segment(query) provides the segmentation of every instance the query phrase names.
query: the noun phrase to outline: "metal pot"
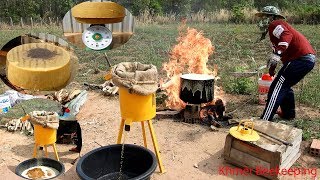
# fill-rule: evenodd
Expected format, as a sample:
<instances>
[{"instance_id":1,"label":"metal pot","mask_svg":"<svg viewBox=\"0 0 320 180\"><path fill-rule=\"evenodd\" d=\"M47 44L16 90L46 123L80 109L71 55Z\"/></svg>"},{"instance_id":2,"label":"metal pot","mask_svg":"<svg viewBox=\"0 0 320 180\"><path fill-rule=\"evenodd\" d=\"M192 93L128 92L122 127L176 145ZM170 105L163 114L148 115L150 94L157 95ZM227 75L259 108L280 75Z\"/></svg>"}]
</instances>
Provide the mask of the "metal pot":
<instances>
[{"instance_id":1,"label":"metal pot","mask_svg":"<svg viewBox=\"0 0 320 180\"><path fill-rule=\"evenodd\" d=\"M213 86L214 84L214 76L209 75L205 74L185 74L181 76L180 99L186 103L193 104L197 104L206 103L212 101L214 96Z\"/></svg>"},{"instance_id":2,"label":"metal pot","mask_svg":"<svg viewBox=\"0 0 320 180\"><path fill-rule=\"evenodd\" d=\"M33 158L33 159L29 159L21 163L16 167L15 172L17 175L25 179L30 179L28 178L27 178L22 175L25 170L38 166L43 166L51 168L56 170L57 172L54 177L48 178L45 179L54 179L61 175L63 172L64 174L65 169L64 165L60 162L53 159L47 158L37 158L39 159Z\"/></svg>"}]
</instances>

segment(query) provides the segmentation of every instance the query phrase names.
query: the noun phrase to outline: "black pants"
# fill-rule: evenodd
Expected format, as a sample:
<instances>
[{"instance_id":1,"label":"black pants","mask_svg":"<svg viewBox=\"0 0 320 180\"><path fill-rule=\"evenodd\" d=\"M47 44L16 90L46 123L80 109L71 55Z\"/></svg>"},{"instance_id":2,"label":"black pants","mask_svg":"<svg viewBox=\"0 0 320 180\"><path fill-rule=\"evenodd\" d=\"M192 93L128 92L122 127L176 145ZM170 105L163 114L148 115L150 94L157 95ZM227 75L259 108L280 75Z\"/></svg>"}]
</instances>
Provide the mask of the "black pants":
<instances>
[{"instance_id":1,"label":"black pants","mask_svg":"<svg viewBox=\"0 0 320 180\"><path fill-rule=\"evenodd\" d=\"M280 106L283 114L283 118L288 119L295 118L295 104L294 93L291 87L296 84L308 73L312 70L315 64L315 56L311 54L307 55L299 58L289 62L285 63L280 70L271 85L269 90L268 95L267 103L262 115L261 114L261 119L266 120L272 120L272 119L278 108Z\"/></svg>"},{"instance_id":2,"label":"black pants","mask_svg":"<svg viewBox=\"0 0 320 180\"><path fill-rule=\"evenodd\" d=\"M57 139L59 140L61 136L63 136L65 134L76 134L76 139L75 137L74 141L76 145L78 150L81 150L82 146L82 136L80 124L79 125L78 121L68 121L60 120L59 127L57 133Z\"/></svg>"},{"instance_id":3,"label":"black pants","mask_svg":"<svg viewBox=\"0 0 320 180\"><path fill-rule=\"evenodd\" d=\"M76 127L77 125L76 132L77 138L75 142L76 143L77 149L81 151L82 145L82 136L80 124L77 122L77 123Z\"/></svg>"}]
</instances>

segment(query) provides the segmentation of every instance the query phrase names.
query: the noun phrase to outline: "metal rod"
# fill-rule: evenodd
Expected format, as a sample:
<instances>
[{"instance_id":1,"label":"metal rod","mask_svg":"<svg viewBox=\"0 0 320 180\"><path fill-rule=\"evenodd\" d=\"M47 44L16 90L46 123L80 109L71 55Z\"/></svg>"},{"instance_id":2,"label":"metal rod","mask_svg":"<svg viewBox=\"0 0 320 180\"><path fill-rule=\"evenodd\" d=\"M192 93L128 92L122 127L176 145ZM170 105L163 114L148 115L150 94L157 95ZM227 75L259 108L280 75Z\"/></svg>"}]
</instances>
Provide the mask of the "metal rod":
<instances>
[{"instance_id":1,"label":"metal rod","mask_svg":"<svg viewBox=\"0 0 320 180\"><path fill-rule=\"evenodd\" d=\"M272 135L270 135L256 129L253 129L256 131L262 134L274 139L286 145L293 146L293 144L291 143L278 138Z\"/></svg>"},{"instance_id":2,"label":"metal rod","mask_svg":"<svg viewBox=\"0 0 320 180\"><path fill-rule=\"evenodd\" d=\"M95 143L101 147L103 147L103 145L102 145L96 141L93 142Z\"/></svg>"},{"instance_id":3,"label":"metal rod","mask_svg":"<svg viewBox=\"0 0 320 180\"><path fill-rule=\"evenodd\" d=\"M20 105L24 113L24 115L28 115L27 114L24 108L20 102Z\"/></svg>"},{"instance_id":4,"label":"metal rod","mask_svg":"<svg viewBox=\"0 0 320 180\"><path fill-rule=\"evenodd\" d=\"M104 53L104 56L107 62L109 67L112 67L110 62L108 58L106 53Z\"/></svg>"}]
</instances>

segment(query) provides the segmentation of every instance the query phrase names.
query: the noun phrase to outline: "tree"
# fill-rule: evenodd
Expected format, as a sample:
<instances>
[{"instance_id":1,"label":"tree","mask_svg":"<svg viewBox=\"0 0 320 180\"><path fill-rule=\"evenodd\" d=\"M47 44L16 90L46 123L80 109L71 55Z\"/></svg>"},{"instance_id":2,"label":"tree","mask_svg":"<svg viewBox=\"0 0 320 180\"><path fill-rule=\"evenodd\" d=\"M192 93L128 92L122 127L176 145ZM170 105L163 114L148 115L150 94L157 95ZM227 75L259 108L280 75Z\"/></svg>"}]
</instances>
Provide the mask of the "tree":
<instances>
[{"instance_id":1,"label":"tree","mask_svg":"<svg viewBox=\"0 0 320 180\"><path fill-rule=\"evenodd\" d=\"M132 11L131 13L136 16L145 11L148 10L148 7L150 3L150 0L136 0L132 2Z\"/></svg>"}]
</instances>

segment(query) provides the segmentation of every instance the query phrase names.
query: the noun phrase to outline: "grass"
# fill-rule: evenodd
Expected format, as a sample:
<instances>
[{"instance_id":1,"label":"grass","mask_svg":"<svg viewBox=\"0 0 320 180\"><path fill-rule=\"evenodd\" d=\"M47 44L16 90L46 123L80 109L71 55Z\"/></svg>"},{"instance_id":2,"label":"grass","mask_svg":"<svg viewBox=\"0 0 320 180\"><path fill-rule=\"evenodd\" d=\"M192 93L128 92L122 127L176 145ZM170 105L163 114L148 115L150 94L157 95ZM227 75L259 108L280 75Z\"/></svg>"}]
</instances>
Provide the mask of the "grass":
<instances>
[{"instance_id":1,"label":"grass","mask_svg":"<svg viewBox=\"0 0 320 180\"><path fill-rule=\"evenodd\" d=\"M303 140L318 139L320 139L320 119L314 120L298 119L293 122L293 125L298 128L303 130Z\"/></svg>"},{"instance_id":2,"label":"grass","mask_svg":"<svg viewBox=\"0 0 320 180\"><path fill-rule=\"evenodd\" d=\"M265 64L271 50L268 39L258 43L255 42L259 37L258 30L255 24L243 24L209 23L191 23L186 26L203 31L205 36L211 40L215 48L215 53L209 59L208 65L212 69L214 65L218 65L218 75L222 78L217 83L225 89L229 93L236 93L257 95L257 77L242 79L238 79L230 75L230 73L238 70L245 71L252 71ZM161 76L163 76L162 63L168 61L171 48L176 44L176 39L178 36L178 28L179 24L173 23L159 25L154 23L149 24L137 23L134 36L125 45L107 52L112 65L125 61L131 62L136 61L144 63L151 63L157 66ZM86 82L93 83L102 83L103 79L101 74L95 75L91 73L87 75L83 75L91 69L99 69L103 71L109 70L102 53L82 50L75 48L79 58L80 66L77 76L75 80L80 83ZM317 92L320 87L320 67L318 62L312 72L307 75L295 88L297 103L301 103L318 109L320 108L320 93ZM45 32L61 36L62 34L62 29L57 27L50 28L24 29L19 28L15 30L0 30L0 46L2 46L11 39L22 34L32 32ZM320 25L293 25L309 39L316 51L320 51ZM319 133L313 132L312 123L307 120L297 120L296 126L301 128L305 127L304 139L307 139L314 136L319 138ZM315 120L319 124L319 120Z\"/></svg>"},{"instance_id":3,"label":"grass","mask_svg":"<svg viewBox=\"0 0 320 180\"><path fill-rule=\"evenodd\" d=\"M31 29L32 28L22 28L18 26L17 27L17 28L13 30L11 29L0 29L0 47L1 47L7 43L9 41L15 37L29 33L34 32L38 33L43 32L45 32L51 34L58 35L62 36L63 32L62 28L55 26L39 27Z\"/></svg>"},{"instance_id":4,"label":"grass","mask_svg":"<svg viewBox=\"0 0 320 180\"><path fill-rule=\"evenodd\" d=\"M32 99L24 101L23 101L17 105L16 105L9 110L8 113L2 115L1 113L0 116L0 124L4 124L10 120L13 119L17 119L24 116L25 114L33 111L50 111L59 113L61 110L61 104L55 101L44 99L38 98L40 99Z\"/></svg>"},{"instance_id":5,"label":"grass","mask_svg":"<svg viewBox=\"0 0 320 180\"><path fill-rule=\"evenodd\" d=\"M202 23L194 23L187 26L203 31L206 37L210 39L215 47L215 53L209 58L209 66L218 65L219 75L221 78L220 84L230 93L235 92L240 92L246 94L252 94L256 93L256 78L252 78L244 81L248 87L240 91L238 90L239 84L235 83L239 80L230 76L230 72L238 71L240 69L243 71L253 71L258 67L264 65L271 50L269 47L269 41L265 40L259 43L255 43L259 35L254 24L244 24L240 25L232 24ZM176 43L176 39L178 35L178 24L167 24L163 25L138 23L134 36L124 45L119 48L109 51L108 55L113 65L123 61L138 61L144 63L151 63L157 66L161 70L162 63L168 60L168 55L171 49ZM320 87L320 69L318 63L313 71L304 79L303 83L299 83L296 88L297 94L297 99L302 103L315 107L320 107L320 94L316 92ZM107 70L108 68L101 53L84 51L76 48L80 63L85 65L80 67L76 81L82 82L86 81L101 82L102 78L94 77L80 76L85 73L90 69L96 69ZM295 25L296 28L306 35L316 50L320 50L320 38L319 25L314 26L308 25ZM31 29L19 29L15 30L4 30L0 31L0 47L11 39L25 33L29 33ZM45 32L61 36L63 30L56 27L51 28L38 28L31 30L36 32ZM239 87L243 88L241 83Z\"/></svg>"},{"instance_id":6,"label":"grass","mask_svg":"<svg viewBox=\"0 0 320 180\"><path fill-rule=\"evenodd\" d=\"M209 66L213 67L214 64L218 65L219 76L221 77L220 85L229 93L255 94L257 90L256 84L257 78L255 77L244 80L237 79L231 76L229 72L240 71L252 71L265 64L271 50L268 39L258 43L255 43L259 35L254 24L244 24L240 25L232 24L202 23L194 23L187 26L203 31L205 36L210 39L215 47L215 53L209 58ZM171 49L176 43L176 39L178 35L178 24L167 24L163 25L151 24L143 24L139 23L134 35L125 45L107 52L112 64L116 64L125 61L138 61L144 63L151 63L155 65L161 70L162 63L169 60L168 55ZM296 97L299 102L318 108L320 107L320 95L317 91L320 87L320 70L318 63L314 69L303 81L296 86ZM99 69L104 71L108 69L102 53L81 50L76 48L76 52L79 58L80 66L79 72L76 81L81 82L102 82L104 79L97 77L81 76L91 69ZM295 27L303 33L310 41L313 46L316 50L320 50L320 30L319 25L312 26L310 25L295 25ZM4 30L0 31L0 47L11 39L25 33L29 33L31 29L19 29L15 30ZM38 28L31 30L36 32L45 32L61 36L63 30L56 27L51 28ZM244 82L239 84L240 80Z\"/></svg>"},{"instance_id":7,"label":"grass","mask_svg":"<svg viewBox=\"0 0 320 180\"><path fill-rule=\"evenodd\" d=\"M302 129L303 133L302 135L302 139L306 141L314 139L320 139L320 119L314 119L300 118L302 119L297 119L290 121L281 121L281 123L284 123L288 125L293 126L297 128Z\"/></svg>"}]
</instances>

